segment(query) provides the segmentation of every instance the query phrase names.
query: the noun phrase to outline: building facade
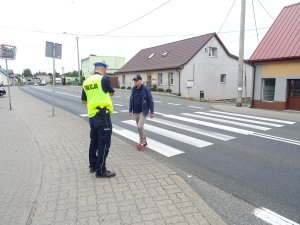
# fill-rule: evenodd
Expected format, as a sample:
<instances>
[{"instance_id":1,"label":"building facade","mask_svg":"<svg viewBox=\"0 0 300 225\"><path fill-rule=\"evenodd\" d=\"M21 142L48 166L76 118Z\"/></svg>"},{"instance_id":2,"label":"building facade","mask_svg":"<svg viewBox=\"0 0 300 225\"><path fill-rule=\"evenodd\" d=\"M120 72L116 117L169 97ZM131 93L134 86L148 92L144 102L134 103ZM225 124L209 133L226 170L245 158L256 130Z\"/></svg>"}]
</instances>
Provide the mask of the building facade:
<instances>
[{"instance_id":1,"label":"building facade","mask_svg":"<svg viewBox=\"0 0 300 225\"><path fill-rule=\"evenodd\" d=\"M86 78L85 79L92 75L94 72L94 63L97 62L103 62L107 64L108 65L107 72L108 75L112 75L113 74L122 67L125 63L125 59L124 57L108 56L102 56L90 55L90 56L86 58L81 60L82 76Z\"/></svg>"},{"instance_id":2,"label":"building facade","mask_svg":"<svg viewBox=\"0 0 300 225\"><path fill-rule=\"evenodd\" d=\"M126 89L134 85L132 78L138 74L142 76L144 84L166 90L171 90L172 93L189 98L198 99L216 100L227 99L235 99L237 95L238 64L238 58L228 52L226 48L216 34L212 33L159 46L142 50L138 53L116 73L118 77L119 86ZM246 62L244 76L244 86L243 97L251 98L252 92L252 87L253 67Z\"/></svg>"},{"instance_id":3,"label":"building facade","mask_svg":"<svg viewBox=\"0 0 300 225\"><path fill-rule=\"evenodd\" d=\"M258 108L281 110L300 110L300 3L288 6L283 9L268 31L263 39L252 55L249 60L255 67L253 101L251 106Z\"/></svg>"}]
</instances>

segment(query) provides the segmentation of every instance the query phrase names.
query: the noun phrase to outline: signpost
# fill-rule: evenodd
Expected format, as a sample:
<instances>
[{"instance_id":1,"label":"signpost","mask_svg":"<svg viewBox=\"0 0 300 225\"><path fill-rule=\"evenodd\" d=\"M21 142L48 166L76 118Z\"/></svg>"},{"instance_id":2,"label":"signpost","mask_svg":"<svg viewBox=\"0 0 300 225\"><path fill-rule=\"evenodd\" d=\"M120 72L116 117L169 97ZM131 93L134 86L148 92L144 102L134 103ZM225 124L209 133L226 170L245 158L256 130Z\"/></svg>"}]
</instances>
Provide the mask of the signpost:
<instances>
[{"instance_id":1,"label":"signpost","mask_svg":"<svg viewBox=\"0 0 300 225\"><path fill-rule=\"evenodd\" d=\"M46 54L45 52L46 57L50 57L53 58L53 88L52 105L52 116L54 116L55 100L55 72L55 58L60 59L61 59L62 47L62 45L61 44L49 42L47 40L46 45Z\"/></svg>"},{"instance_id":2,"label":"signpost","mask_svg":"<svg viewBox=\"0 0 300 225\"><path fill-rule=\"evenodd\" d=\"M14 46L2 44L0 46L0 58L5 59L6 63L6 71L5 73L7 77L8 90L9 102L9 109L12 110L11 102L10 87L10 81L8 71L8 64L7 60L13 60L15 59L16 51L16 47Z\"/></svg>"}]
</instances>

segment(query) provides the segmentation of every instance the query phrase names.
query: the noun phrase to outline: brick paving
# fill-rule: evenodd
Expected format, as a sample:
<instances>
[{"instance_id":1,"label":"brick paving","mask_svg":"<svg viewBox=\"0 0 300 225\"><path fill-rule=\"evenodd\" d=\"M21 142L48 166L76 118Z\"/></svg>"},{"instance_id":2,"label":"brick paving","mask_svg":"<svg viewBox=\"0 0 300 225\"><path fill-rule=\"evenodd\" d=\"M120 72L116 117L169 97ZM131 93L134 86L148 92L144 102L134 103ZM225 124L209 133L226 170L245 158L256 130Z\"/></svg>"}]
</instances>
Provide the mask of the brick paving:
<instances>
[{"instance_id":1,"label":"brick paving","mask_svg":"<svg viewBox=\"0 0 300 225\"><path fill-rule=\"evenodd\" d=\"M17 87L11 87L12 111L8 110L8 96L0 97L0 154L0 224L11 225L25 224L40 225L80 225L106 225L131 224L135 225L186 224L221 225L225 224L219 216L173 171L147 154L135 150L133 146L113 136L111 149L107 161L107 167L117 173L116 177L108 179L98 179L88 171L89 124L81 118L55 107L55 116L51 117L52 111L51 106L23 92Z\"/></svg>"}]
</instances>

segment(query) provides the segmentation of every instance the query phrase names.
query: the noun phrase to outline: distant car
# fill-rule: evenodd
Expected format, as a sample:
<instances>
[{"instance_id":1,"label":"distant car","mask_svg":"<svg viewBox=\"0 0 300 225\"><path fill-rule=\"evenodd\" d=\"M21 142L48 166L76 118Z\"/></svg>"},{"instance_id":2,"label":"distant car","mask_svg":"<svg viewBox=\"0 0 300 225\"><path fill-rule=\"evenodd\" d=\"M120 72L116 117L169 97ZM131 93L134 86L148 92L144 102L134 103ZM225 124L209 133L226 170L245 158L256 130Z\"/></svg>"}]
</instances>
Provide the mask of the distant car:
<instances>
[{"instance_id":1,"label":"distant car","mask_svg":"<svg viewBox=\"0 0 300 225\"><path fill-rule=\"evenodd\" d=\"M34 86L38 86L38 84L36 83L34 83Z\"/></svg>"},{"instance_id":2,"label":"distant car","mask_svg":"<svg viewBox=\"0 0 300 225\"><path fill-rule=\"evenodd\" d=\"M6 93L5 89L1 88L0 89L0 96L2 96L6 94Z\"/></svg>"}]
</instances>

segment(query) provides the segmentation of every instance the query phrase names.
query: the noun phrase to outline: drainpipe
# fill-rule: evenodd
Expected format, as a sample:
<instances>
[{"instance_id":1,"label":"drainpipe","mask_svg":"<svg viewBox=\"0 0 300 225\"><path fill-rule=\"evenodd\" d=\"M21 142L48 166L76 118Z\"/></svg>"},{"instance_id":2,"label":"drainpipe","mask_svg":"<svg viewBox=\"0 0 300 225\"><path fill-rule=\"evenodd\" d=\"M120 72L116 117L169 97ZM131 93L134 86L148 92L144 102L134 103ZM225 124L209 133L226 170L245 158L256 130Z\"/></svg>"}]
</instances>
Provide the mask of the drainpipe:
<instances>
[{"instance_id":1,"label":"drainpipe","mask_svg":"<svg viewBox=\"0 0 300 225\"><path fill-rule=\"evenodd\" d=\"M253 69L253 78L252 93L252 98L250 106L250 108L253 108L254 102L254 96L255 84L256 70L256 66L254 65L252 65Z\"/></svg>"},{"instance_id":2,"label":"drainpipe","mask_svg":"<svg viewBox=\"0 0 300 225\"><path fill-rule=\"evenodd\" d=\"M179 68L174 69L178 72L179 78L179 94L177 95L181 96L181 81L180 83L181 78L181 74L179 70L177 69Z\"/></svg>"}]
</instances>

